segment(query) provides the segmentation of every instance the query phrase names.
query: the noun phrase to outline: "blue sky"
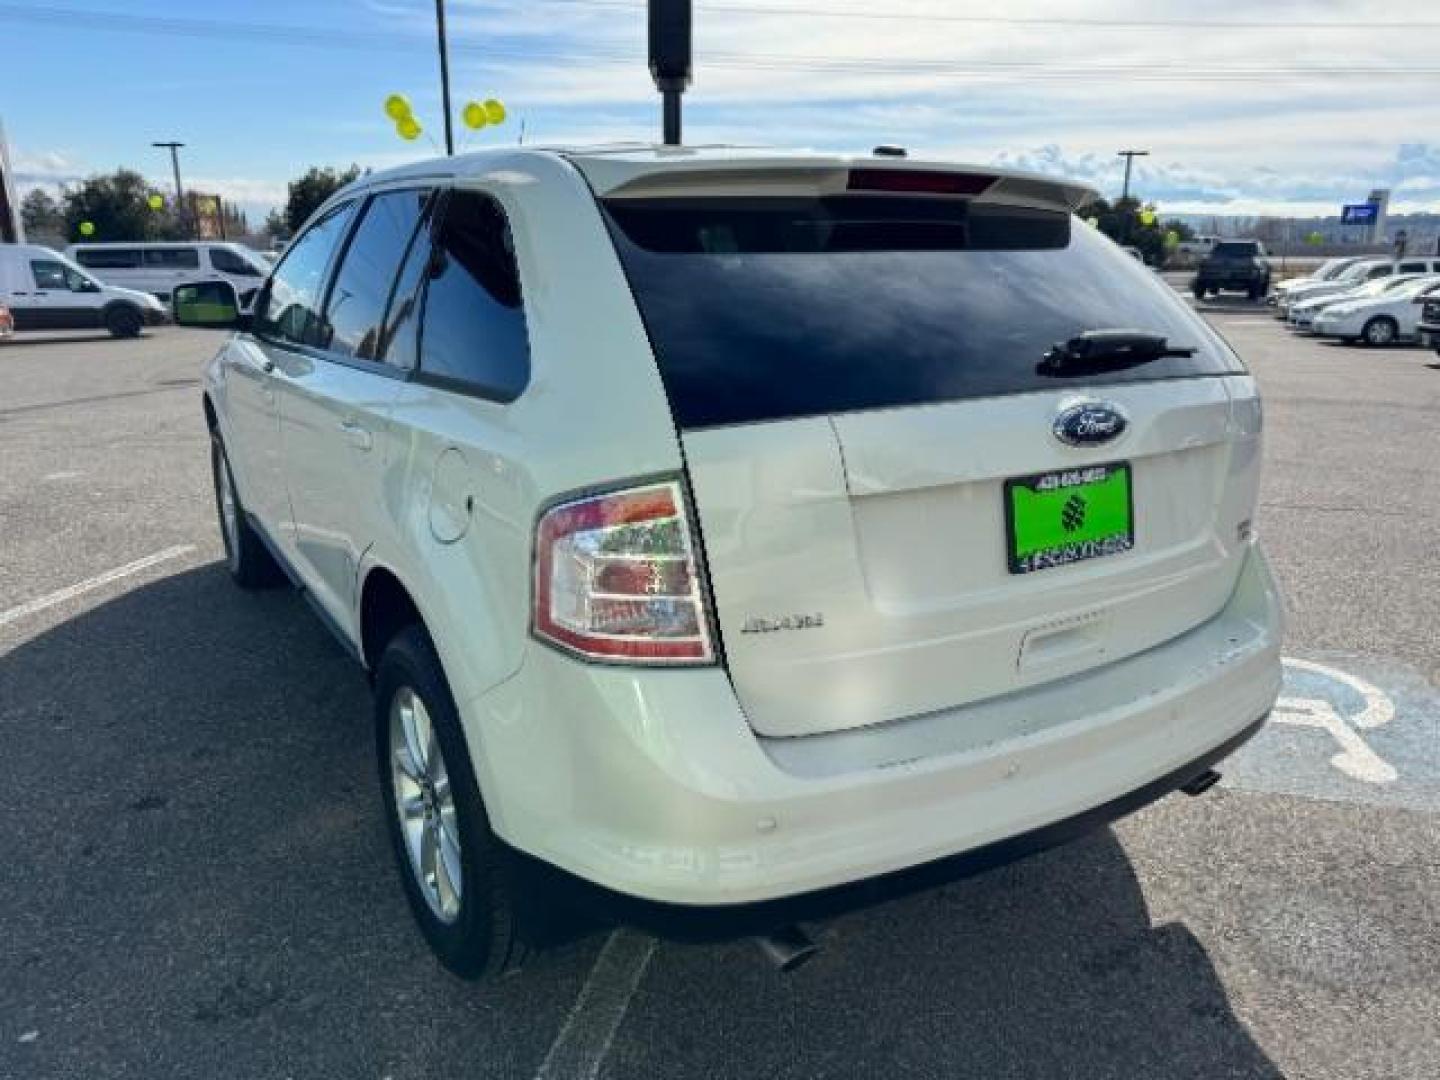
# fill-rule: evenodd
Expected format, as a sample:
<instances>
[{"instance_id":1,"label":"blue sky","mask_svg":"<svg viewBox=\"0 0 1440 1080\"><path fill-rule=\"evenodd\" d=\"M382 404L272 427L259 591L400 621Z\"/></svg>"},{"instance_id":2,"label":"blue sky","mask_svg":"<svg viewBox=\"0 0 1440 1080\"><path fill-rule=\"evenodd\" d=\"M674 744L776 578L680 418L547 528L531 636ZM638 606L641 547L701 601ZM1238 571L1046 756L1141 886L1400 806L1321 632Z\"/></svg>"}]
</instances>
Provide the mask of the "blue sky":
<instances>
[{"instance_id":1,"label":"blue sky","mask_svg":"<svg viewBox=\"0 0 1440 1080\"><path fill-rule=\"evenodd\" d=\"M1120 185L1116 148L1139 145L1153 151L1137 168L1136 189L1168 210L1212 213L1326 212L1379 186L1394 186L1396 209L1440 209L1440 12L1430 0L1224 0L1009 0L1003 5L937 0L696 0L696 82L687 98L687 139L855 149L896 141L924 153L1066 173L1111 191ZM285 182L311 164L382 166L436 153L441 127L431 0L263 0L203 6L154 0L67 0L60 4L1 3L0 111L22 189L126 164L169 186L168 160L151 141L181 139L186 183L227 194L256 216L283 199ZM523 119L530 143L654 137L657 108L644 61L644 15L641 0L450 0L455 97L501 97L512 112L509 124L470 138L474 147L516 140ZM398 140L380 108L385 94L406 92L428 135L412 145Z\"/></svg>"}]
</instances>

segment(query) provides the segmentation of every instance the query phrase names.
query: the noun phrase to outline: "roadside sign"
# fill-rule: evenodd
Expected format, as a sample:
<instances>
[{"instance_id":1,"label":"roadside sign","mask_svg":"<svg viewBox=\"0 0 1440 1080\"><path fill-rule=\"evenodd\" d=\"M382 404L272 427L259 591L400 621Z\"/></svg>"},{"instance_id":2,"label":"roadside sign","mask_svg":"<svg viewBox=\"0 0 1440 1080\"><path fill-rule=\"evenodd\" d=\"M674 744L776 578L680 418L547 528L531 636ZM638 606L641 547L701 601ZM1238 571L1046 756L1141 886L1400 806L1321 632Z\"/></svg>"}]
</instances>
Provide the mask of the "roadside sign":
<instances>
[{"instance_id":1,"label":"roadside sign","mask_svg":"<svg viewBox=\"0 0 1440 1080\"><path fill-rule=\"evenodd\" d=\"M1343 205L1341 219L1343 224L1351 224L1370 223L1376 220L1379 207L1372 203Z\"/></svg>"}]
</instances>

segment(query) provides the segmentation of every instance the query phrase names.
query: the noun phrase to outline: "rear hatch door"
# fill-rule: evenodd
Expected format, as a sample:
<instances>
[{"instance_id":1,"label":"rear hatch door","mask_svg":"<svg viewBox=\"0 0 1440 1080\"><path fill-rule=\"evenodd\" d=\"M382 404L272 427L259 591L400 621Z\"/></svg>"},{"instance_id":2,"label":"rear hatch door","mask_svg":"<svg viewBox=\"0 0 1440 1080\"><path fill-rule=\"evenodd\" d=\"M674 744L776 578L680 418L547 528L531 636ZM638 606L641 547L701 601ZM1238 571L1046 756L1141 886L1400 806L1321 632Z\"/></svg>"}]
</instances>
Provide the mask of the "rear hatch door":
<instances>
[{"instance_id":1,"label":"rear hatch door","mask_svg":"<svg viewBox=\"0 0 1440 1080\"><path fill-rule=\"evenodd\" d=\"M915 191L908 176L901 192L729 194L714 186L703 196L605 200L607 216L653 344L687 459L727 666L750 724L763 735L792 736L876 724L959 705L1075 674L1170 639L1217 613L1237 579L1255 496L1259 412L1253 386L1231 351L1160 280L1056 201L988 199L979 191ZM1083 333L1120 327L1163 337L1183 350L1159 359L1094 362L1046 371L1047 349Z\"/></svg>"}]
</instances>

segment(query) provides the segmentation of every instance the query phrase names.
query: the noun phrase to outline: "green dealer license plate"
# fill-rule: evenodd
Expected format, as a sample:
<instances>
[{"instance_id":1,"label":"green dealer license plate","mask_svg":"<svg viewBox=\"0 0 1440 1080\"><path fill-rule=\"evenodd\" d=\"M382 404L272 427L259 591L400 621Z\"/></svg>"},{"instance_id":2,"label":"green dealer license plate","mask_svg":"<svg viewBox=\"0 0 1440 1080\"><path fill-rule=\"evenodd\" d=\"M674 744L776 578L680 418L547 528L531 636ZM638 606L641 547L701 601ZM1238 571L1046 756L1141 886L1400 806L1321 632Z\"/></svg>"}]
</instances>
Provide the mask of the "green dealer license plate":
<instances>
[{"instance_id":1,"label":"green dealer license plate","mask_svg":"<svg viewBox=\"0 0 1440 1080\"><path fill-rule=\"evenodd\" d=\"M1134 547L1131 471L1127 462L1056 471L1006 480L1004 486L1009 572L1022 574L1127 551Z\"/></svg>"}]
</instances>

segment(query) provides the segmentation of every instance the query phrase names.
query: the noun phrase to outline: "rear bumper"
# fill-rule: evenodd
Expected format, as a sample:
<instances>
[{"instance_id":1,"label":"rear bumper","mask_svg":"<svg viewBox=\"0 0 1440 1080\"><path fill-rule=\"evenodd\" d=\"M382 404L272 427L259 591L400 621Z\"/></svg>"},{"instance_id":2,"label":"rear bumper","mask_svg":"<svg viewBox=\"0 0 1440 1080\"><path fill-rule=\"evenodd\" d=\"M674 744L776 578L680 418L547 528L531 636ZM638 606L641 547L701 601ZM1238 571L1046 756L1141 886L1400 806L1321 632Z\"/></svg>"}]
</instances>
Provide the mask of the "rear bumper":
<instances>
[{"instance_id":1,"label":"rear bumper","mask_svg":"<svg viewBox=\"0 0 1440 1080\"><path fill-rule=\"evenodd\" d=\"M143 311L145 325L149 327L155 327L167 325L171 322L168 312L146 308Z\"/></svg>"},{"instance_id":2,"label":"rear bumper","mask_svg":"<svg viewBox=\"0 0 1440 1080\"><path fill-rule=\"evenodd\" d=\"M1282 614L1273 580L1258 548L1252 548L1231 600L1211 621L1144 653L1028 691L872 728L785 739L757 738L746 723L722 670L650 671L587 667L537 645L515 677L461 707L493 826L512 847L599 888L597 895L693 907L765 904L801 896L822 906L836 901L830 891L938 862L941 876L1023 855L1104 823L1181 785L1248 737L1279 694Z\"/></svg>"},{"instance_id":3,"label":"rear bumper","mask_svg":"<svg viewBox=\"0 0 1440 1080\"><path fill-rule=\"evenodd\" d=\"M785 925L831 918L962 879L1080 838L1171 794L1230 755L1262 729L1268 713L1206 753L1143 786L1067 818L971 850L865 880L771 900L725 905L694 905L651 900L622 893L569 874L548 863L514 852L529 883L541 895L599 918L647 930L661 937L690 941L719 940L765 933Z\"/></svg>"},{"instance_id":4,"label":"rear bumper","mask_svg":"<svg viewBox=\"0 0 1440 1080\"><path fill-rule=\"evenodd\" d=\"M1440 327L1421 326L1418 332L1418 341L1421 346L1440 349Z\"/></svg>"}]
</instances>

